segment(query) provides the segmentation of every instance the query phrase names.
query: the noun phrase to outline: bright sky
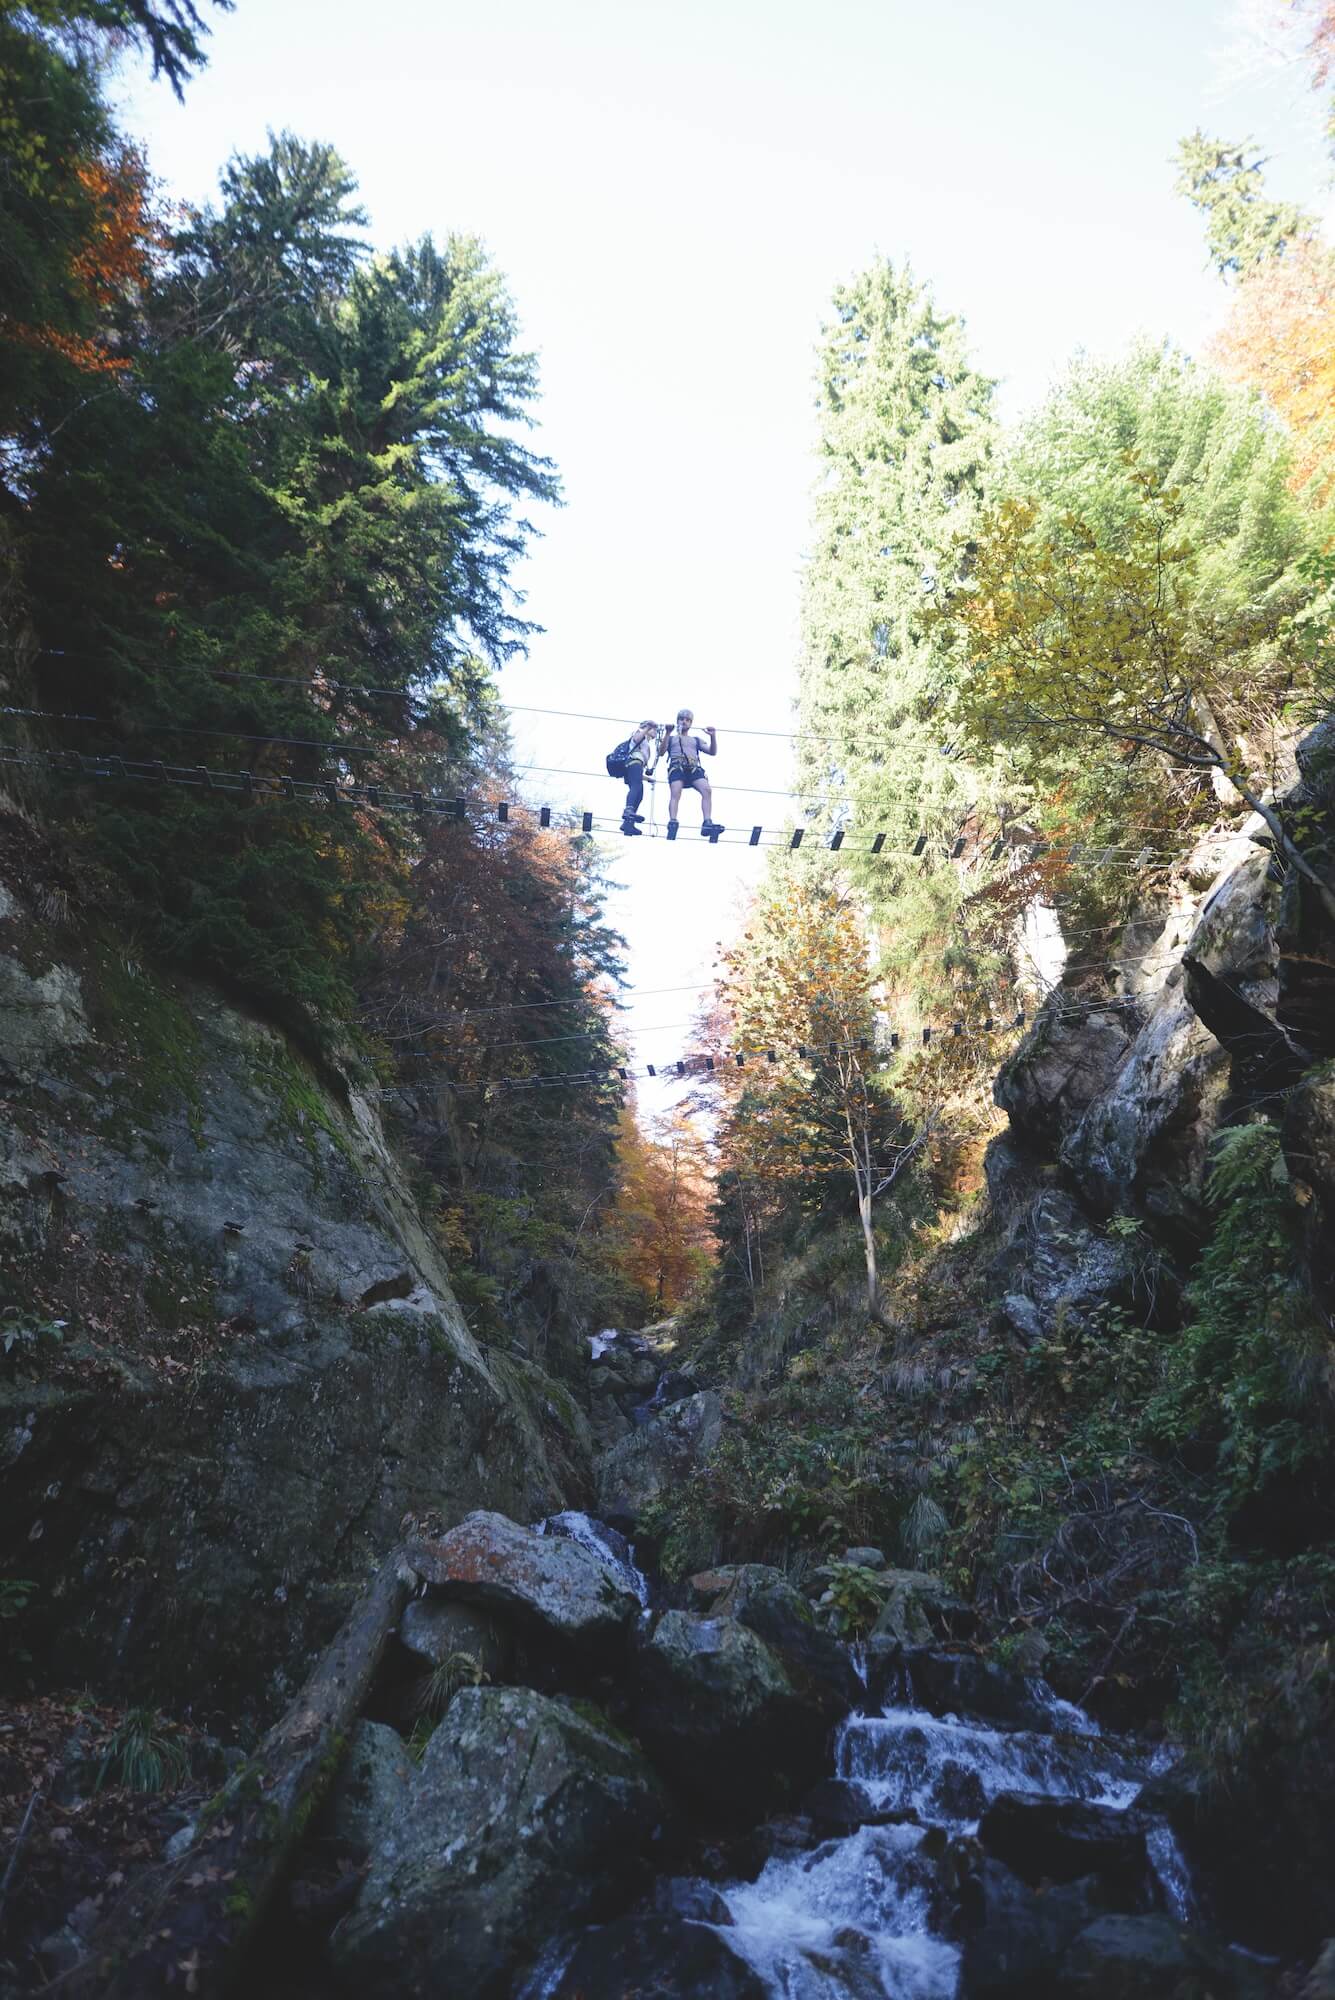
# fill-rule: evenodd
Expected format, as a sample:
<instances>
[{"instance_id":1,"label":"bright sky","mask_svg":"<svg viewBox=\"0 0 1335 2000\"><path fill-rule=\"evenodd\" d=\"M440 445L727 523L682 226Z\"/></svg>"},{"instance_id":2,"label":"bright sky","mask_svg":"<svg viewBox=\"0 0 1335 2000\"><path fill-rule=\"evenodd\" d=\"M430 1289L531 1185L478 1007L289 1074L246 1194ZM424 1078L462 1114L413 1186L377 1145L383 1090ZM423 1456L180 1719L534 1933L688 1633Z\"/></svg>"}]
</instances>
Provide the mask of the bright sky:
<instances>
[{"instance_id":1,"label":"bright sky","mask_svg":"<svg viewBox=\"0 0 1335 2000\"><path fill-rule=\"evenodd\" d=\"M206 198L228 153L262 151L268 127L333 142L358 175L377 244L455 230L481 235L508 280L543 371L540 446L558 462L567 495L522 573L529 614L547 629L500 683L508 702L660 719L686 704L720 731L715 815L733 826L780 822L786 802L737 789L787 785L788 743L733 735L730 730L791 728L798 597L811 479L813 349L832 288L878 252L910 260L944 306L966 316L978 362L1001 379L1007 416L1035 401L1077 348L1112 353L1143 331L1197 348L1220 314L1225 294L1205 266L1199 221L1172 189L1176 140L1199 123L1230 138L1253 132L1273 155L1276 192L1314 202L1322 188L1316 111L1301 76L1249 43L1236 0L1120 0L1115 7L1046 0L497 0L483 6L433 0L239 0L234 16L216 16L208 66L177 107L166 88L126 78L125 122L146 138L154 171L180 196ZM660 991L705 982L742 890L762 864L751 850L708 846L688 796L678 842L616 840L614 917L630 943L636 1060L665 1061L686 1046L695 993ZM519 715L513 735L523 761L595 773L624 726ZM532 774L529 796L617 812L624 794L609 778Z\"/></svg>"}]
</instances>

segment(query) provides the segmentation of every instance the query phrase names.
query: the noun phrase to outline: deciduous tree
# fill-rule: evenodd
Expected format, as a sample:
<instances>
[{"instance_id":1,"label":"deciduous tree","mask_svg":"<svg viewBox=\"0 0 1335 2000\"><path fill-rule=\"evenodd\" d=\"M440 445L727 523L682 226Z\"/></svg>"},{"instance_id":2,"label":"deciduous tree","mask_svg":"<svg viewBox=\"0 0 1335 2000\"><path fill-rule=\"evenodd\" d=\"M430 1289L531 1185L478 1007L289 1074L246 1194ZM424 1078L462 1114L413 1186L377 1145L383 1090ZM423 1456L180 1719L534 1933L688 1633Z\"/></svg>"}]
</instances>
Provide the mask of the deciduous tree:
<instances>
[{"instance_id":1,"label":"deciduous tree","mask_svg":"<svg viewBox=\"0 0 1335 2000\"><path fill-rule=\"evenodd\" d=\"M795 870L769 884L757 899L740 943L725 955L720 998L731 1027L731 1047L744 1053L749 1067L727 1073L737 1080L723 1164L743 1180L751 1175L802 1178L831 1173L847 1174L864 1243L869 1311L877 1312L879 1288L873 1207L923 1145L925 1126L913 1135L886 1092L868 962L868 937L849 893Z\"/></svg>"},{"instance_id":2,"label":"deciduous tree","mask_svg":"<svg viewBox=\"0 0 1335 2000\"><path fill-rule=\"evenodd\" d=\"M1121 534L1101 534L1075 513L1046 526L1034 504L1008 500L981 523L968 587L954 593L940 612L968 638L973 670L956 697L955 715L970 737L1036 746L1104 741L1206 774L1222 773L1266 823L1277 847L1333 912L1335 901L1232 743L1221 738L1212 718L1226 714L1238 691L1229 677L1239 658L1254 660L1259 640L1266 639L1273 703L1312 672L1303 634L1290 619L1267 620L1263 606L1246 606L1237 629L1201 624L1196 615L1196 549L1182 534L1183 500L1151 472L1132 466L1131 477L1140 502Z\"/></svg>"}]
</instances>

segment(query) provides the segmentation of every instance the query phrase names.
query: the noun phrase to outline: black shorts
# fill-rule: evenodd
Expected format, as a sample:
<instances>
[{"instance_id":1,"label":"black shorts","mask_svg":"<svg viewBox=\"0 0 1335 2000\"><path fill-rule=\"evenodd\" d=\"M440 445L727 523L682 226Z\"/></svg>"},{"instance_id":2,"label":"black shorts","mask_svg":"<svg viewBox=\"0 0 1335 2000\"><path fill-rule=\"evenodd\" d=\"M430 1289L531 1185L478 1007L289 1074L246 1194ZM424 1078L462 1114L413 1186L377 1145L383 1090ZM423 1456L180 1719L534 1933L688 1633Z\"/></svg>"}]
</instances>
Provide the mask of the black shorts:
<instances>
[{"instance_id":1,"label":"black shorts","mask_svg":"<svg viewBox=\"0 0 1335 2000\"><path fill-rule=\"evenodd\" d=\"M678 762L669 762L668 775L670 783L679 783L685 788L694 788L706 777L703 769L698 765L688 767Z\"/></svg>"}]
</instances>

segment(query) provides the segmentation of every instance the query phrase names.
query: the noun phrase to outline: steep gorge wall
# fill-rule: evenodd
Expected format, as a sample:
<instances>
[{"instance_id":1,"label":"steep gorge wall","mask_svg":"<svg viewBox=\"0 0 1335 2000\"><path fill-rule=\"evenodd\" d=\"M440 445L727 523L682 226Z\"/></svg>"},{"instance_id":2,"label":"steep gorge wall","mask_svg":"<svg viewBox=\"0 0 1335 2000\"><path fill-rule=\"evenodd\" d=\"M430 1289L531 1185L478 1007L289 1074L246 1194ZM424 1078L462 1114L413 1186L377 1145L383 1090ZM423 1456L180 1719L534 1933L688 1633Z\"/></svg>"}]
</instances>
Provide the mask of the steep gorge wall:
<instances>
[{"instance_id":1,"label":"steep gorge wall","mask_svg":"<svg viewBox=\"0 0 1335 2000\"><path fill-rule=\"evenodd\" d=\"M21 1642L41 1680L193 1707L262 1713L296 1680L410 1510L453 1520L482 1505L530 1519L585 1494L588 1432L570 1396L530 1363L479 1347L458 1309L440 1249L382 1126L372 1077L312 1064L279 1032L211 989L174 986L138 962L109 919L104 933L71 924L22 822L9 821L0 874L0 1263L8 1354L0 1348L0 1576L38 1585L22 1617Z\"/></svg>"}]
</instances>

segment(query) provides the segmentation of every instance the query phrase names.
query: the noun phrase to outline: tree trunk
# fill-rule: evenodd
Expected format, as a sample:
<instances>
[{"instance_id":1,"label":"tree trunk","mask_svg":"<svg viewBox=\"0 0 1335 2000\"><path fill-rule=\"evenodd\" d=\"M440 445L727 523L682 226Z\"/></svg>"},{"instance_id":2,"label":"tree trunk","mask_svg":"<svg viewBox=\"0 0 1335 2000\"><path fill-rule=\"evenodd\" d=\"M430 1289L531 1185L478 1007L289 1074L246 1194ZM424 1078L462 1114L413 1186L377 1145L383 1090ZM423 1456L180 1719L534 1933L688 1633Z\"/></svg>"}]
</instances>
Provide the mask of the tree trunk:
<instances>
[{"instance_id":1,"label":"tree trunk","mask_svg":"<svg viewBox=\"0 0 1335 2000\"><path fill-rule=\"evenodd\" d=\"M879 1312L879 1284L875 1240L872 1225L872 1200L869 1186L865 1189L860 1186L858 1199L859 1217L863 1233L866 1262L868 1293L868 1311L874 1318Z\"/></svg>"},{"instance_id":2,"label":"tree trunk","mask_svg":"<svg viewBox=\"0 0 1335 2000\"><path fill-rule=\"evenodd\" d=\"M147 1870L111 1910L91 1942L90 1957L56 1984L82 2000L137 2000L165 1989L210 2000L229 1991L238 1976L249 1943L285 1865L339 1766L347 1735L363 1704L388 1639L409 1596L411 1575L398 1551L381 1566L291 1708L201 1815L195 1841L181 1860Z\"/></svg>"}]
</instances>

